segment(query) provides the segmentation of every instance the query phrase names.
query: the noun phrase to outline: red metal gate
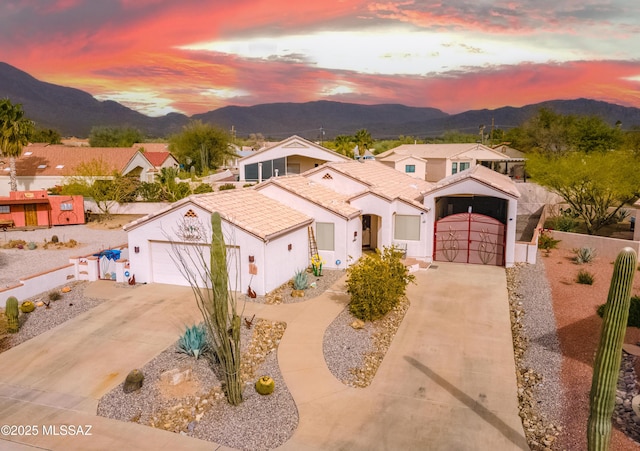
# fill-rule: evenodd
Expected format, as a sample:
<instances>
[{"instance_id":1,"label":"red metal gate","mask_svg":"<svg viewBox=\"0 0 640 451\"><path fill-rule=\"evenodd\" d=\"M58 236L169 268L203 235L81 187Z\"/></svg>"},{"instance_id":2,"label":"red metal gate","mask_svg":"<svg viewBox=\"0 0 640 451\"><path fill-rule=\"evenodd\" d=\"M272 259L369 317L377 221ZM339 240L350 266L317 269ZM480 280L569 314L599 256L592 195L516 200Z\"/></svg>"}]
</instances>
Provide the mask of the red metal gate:
<instances>
[{"instance_id":1,"label":"red metal gate","mask_svg":"<svg viewBox=\"0 0 640 451\"><path fill-rule=\"evenodd\" d=\"M504 262L505 236L505 225L496 219L491 217L475 213L461 213L445 217L436 222L434 238L434 249L433 260L503 266Z\"/></svg>"}]
</instances>

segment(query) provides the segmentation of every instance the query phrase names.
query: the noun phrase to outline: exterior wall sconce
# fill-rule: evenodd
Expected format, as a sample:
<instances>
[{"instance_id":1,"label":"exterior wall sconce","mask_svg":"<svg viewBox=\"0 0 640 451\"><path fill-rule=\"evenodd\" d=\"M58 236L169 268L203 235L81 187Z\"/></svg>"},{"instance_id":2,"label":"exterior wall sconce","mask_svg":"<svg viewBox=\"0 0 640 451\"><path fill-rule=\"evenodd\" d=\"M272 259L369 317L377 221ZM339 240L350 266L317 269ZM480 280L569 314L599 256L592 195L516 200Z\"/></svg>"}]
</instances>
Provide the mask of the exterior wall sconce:
<instances>
[{"instance_id":1,"label":"exterior wall sconce","mask_svg":"<svg viewBox=\"0 0 640 451\"><path fill-rule=\"evenodd\" d=\"M255 259L253 255L250 255L248 258L250 263L254 263Z\"/></svg>"},{"instance_id":2,"label":"exterior wall sconce","mask_svg":"<svg viewBox=\"0 0 640 451\"><path fill-rule=\"evenodd\" d=\"M291 251L292 249L292 244L288 244L288 251Z\"/></svg>"},{"instance_id":3,"label":"exterior wall sconce","mask_svg":"<svg viewBox=\"0 0 640 451\"><path fill-rule=\"evenodd\" d=\"M134 253L136 253L136 254L140 252L140 248L137 246L135 246L134 249Z\"/></svg>"},{"instance_id":4,"label":"exterior wall sconce","mask_svg":"<svg viewBox=\"0 0 640 451\"><path fill-rule=\"evenodd\" d=\"M356 231L354 231L353 241L355 242L357 240L358 232Z\"/></svg>"}]
</instances>

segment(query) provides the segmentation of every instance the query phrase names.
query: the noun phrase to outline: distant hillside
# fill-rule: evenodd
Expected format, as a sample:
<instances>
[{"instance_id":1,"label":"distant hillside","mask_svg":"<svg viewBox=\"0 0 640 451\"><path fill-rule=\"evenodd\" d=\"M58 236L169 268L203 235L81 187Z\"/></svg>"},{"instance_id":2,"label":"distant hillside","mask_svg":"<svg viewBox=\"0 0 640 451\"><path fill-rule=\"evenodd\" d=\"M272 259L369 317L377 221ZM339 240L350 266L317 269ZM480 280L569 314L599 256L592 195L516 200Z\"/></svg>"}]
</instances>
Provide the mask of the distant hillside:
<instances>
[{"instance_id":1,"label":"distant hillside","mask_svg":"<svg viewBox=\"0 0 640 451\"><path fill-rule=\"evenodd\" d=\"M191 117L226 128L234 127L239 137L261 132L265 137L280 139L295 134L312 140L332 138L340 134L352 134L359 129L367 129L374 138L395 138L402 134L420 137L439 136L448 131L458 131L466 133L477 133L479 125L484 125L487 132L493 120L495 127L507 130L516 126L537 113L540 107L548 107L561 114L584 114L600 116L613 126L619 119L625 129L640 124L640 109L625 107L605 102L586 99L571 100L555 100L518 108L506 107L490 110L474 110L451 115L434 108L419 108L395 104L365 105L325 101L265 104L247 107L229 106ZM190 119L185 115L174 113L161 117L148 117L113 101L99 101L84 91L43 82L8 64L0 62L0 96L22 104L28 116L41 127L57 129L65 136L87 137L91 128L96 125L137 127L150 137L164 137L181 129Z\"/></svg>"}]
</instances>

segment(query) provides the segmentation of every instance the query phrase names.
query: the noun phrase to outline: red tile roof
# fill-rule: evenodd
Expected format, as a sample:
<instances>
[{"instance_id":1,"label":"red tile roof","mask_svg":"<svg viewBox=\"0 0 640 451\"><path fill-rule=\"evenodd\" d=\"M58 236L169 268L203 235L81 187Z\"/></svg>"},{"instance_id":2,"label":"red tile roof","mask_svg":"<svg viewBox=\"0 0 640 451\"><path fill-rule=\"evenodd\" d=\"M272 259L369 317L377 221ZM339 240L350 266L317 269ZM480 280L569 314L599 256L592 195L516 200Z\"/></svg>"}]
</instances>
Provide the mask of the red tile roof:
<instances>
[{"instance_id":1,"label":"red tile roof","mask_svg":"<svg viewBox=\"0 0 640 451\"><path fill-rule=\"evenodd\" d=\"M171 155L169 151L161 152L150 151L146 151L142 153L146 159L155 167L160 167L166 160Z\"/></svg>"},{"instance_id":2,"label":"red tile roof","mask_svg":"<svg viewBox=\"0 0 640 451\"><path fill-rule=\"evenodd\" d=\"M106 148L84 147L71 147L59 145L31 144L23 149L22 155L16 161L17 176L50 175L48 176L72 175L75 168L82 163L88 163L94 160L102 160L110 172L115 171L122 172L138 151L134 148ZM5 169L9 167L9 158L2 158L4 163L0 165L0 176L9 176L9 172Z\"/></svg>"}]
</instances>

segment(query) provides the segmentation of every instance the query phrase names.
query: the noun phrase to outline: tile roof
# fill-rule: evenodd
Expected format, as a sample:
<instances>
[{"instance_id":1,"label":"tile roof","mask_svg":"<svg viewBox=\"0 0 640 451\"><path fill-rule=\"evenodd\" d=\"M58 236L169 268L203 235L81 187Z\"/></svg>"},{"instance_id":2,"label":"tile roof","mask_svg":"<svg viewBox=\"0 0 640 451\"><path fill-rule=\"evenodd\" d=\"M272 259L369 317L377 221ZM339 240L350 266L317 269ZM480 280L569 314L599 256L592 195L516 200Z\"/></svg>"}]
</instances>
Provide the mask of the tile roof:
<instances>
[{"instance_id":1,"label":"tile roof","mask_svg":"<svg viewBox=\"0 0 640 451\"><path fill-rule=\"evenodd\" d=\"M60 176L73 175L73 171L80 163L87 163L93 160L101 160L105 162L110 172L115 171L122 172L126 166L139 150L132 148L106 148L84 147L72 147L60 145L32 144L23 148L22 155L16 159L16 170L18 176ZM6 164L0 166L0 176L8 176L8 172L4 170L9 164L8 159L3 159Z\"/></svg>"},{"instance_id":2,"label":"tile roof","mask_svg":"<svg viewBox=\"0 0 640 451\"><path fill-rule=\"evenodd\" d=\"M371 192L382 196L389 199L401 199L424 207L421 202L423 197L423 193L427 191L432 187L432 183L409 176L397 170L375 160L351 160L344 162L331 162L319 167L330 167L340 172L366 184ZM308 172L316 171L317 169Z\"/></svg>"},{"instance_id":3,"label":"tile roof","mask_svg":"<svg viewBox=\"0 0 640 451\"><path fill-rule=\"evenodd\" d=\"M451 159L460 154L472 151L481 152L487 155L487 158L479 158L484 160L488 158L494 160L509 159L510 157L498 151L479 143L449 143L445 144L405 144L389 150L378 155L377 159L383 161L396 161L394 155L411 155L425 159L434 158L446 158Z\"/></svg>"},{"instance_id":4,"label":"tile roof","mask_svg":"<svg viewBox=\"0 0 640 451\"><path fill-rule=\"evenodd\" d=\"M358 215L362 212L348 203L350 196L348 196L337 192L318 183L314 182L303 176L299 175L291 175L293 176L276 177L272 178L260 185L256 187L257 190L270 184L276 185L326 209L346 218L351 218Z\"/></svg>"},{"instance_id":5,"label":"tile roof","mask_svg":"<svg viewBox=\"0 0 640 451\"><path fill-rule=\"evenodd\" d=\"M519 198L520 194L514 182L508 177L481 165L476 166L445 178L436 183L428 192L436 191L447 186L451 185L470 178L476 180L506 193L514 197Z\"/></svg>"},{"instance_id":6,"label":"tile roof","mask_svg":"<svg viewBox=\"0 0 640 451\"><path fill-rule=\"evenodd\" d=\"M253 189L236 189L198 195L193 195L179 201L164 209L136 220L126 225L124 230L130 230L158 216L180 207L186 203L193 203L210 212L218 211L223 219L250 233L264 240L269 240L289 231L310 224L313 219L283 204L264 195Z\"/></svg>"},{"instance_id":7,"label":"tile roof","mask_svg":"<svg viewBox=\"0 0 640 451\"><path fill-rule=\"evenodd\" d=\"M162 152L150 151L144 151L143 155L154 167L158 167L162 165L167 159L171 154L167 151Z\"/></svg>"}]
</instances>

